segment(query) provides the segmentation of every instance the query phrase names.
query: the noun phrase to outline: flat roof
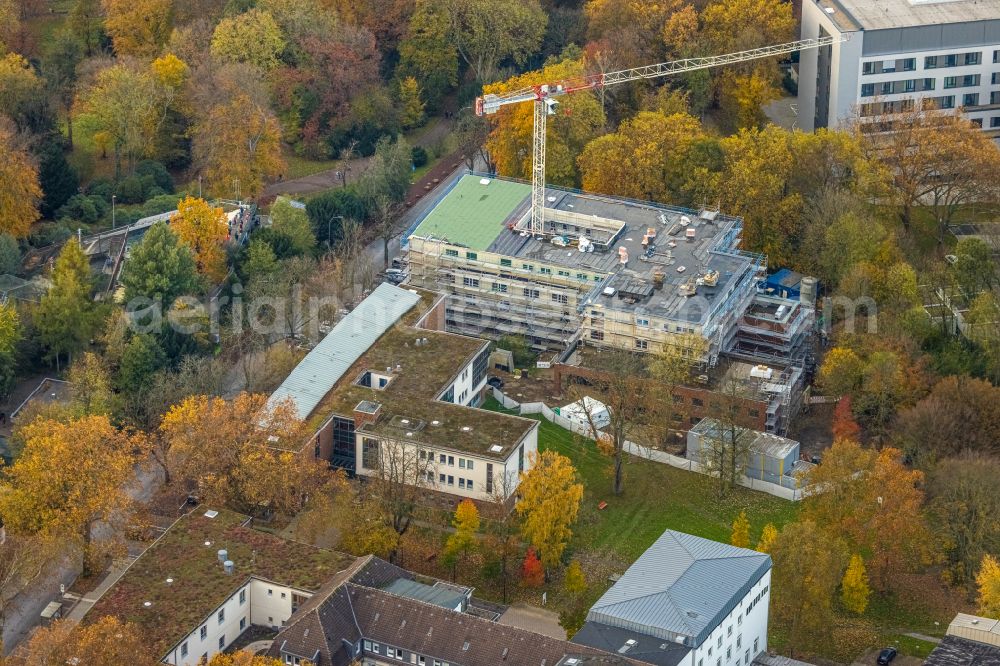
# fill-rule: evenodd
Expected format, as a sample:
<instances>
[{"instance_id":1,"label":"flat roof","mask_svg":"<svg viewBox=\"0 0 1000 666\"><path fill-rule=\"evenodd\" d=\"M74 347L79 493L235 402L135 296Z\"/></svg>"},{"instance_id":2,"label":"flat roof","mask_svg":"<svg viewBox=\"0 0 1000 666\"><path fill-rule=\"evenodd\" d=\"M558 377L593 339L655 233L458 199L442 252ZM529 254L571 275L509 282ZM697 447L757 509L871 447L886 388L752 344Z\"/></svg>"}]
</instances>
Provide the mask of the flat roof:
<instances>
[{"instance_id":1,"label":"flat roof","mask_svg":"<svg viewBox=\"0 0 1000 666\"><path fill-rule=\"evenodd\" d=\"M295 407L299 418L305 420L326 394L354 362L387 330L398 322L400 318L420 301L420 294L383 282L352 311L343 317L291 372L269 399L270 406L290 399Z\"/></svg>"},{"instance_id":2,"label":"flat roof","mask_svg":"<svg viewBox=\"0 0 1000 666\"><path fill-rule=\"evenodd\" d=\"M452 244L464 246L474 250L485 251L501 229L513 210L530 197L531 187L525 183L467 175L459 179L450 191L429 213L413 233L419 237L443 239ZM488 185L480 184L487 179Z\"/></svg>"},{"instance_id":3,"label":"flat roof","mask_svg":"<svg viewBox=\"0 0 1000 666\"><path fill-rule=\"evenodd\" d=\"M461 369L490 346L488 341L456 334L414 328L401 323L384 334L344 373L315 409L316 427L334 413L352 419L355 407L364 400L380 405L378 421L363 427L363 431L396 439L405 439L410 431L412 440L426 444L503 459L538 424L533 420L441 401L437 397L449 387ZM356 382L368 370L390 378L385 387L380 389L360 385Z\"/></svg>"},{"instance_id":4,"label":"flat roof","mask_svg":"<svg viewBox=\"0 0 1000 666\"><path fill-rule=\"evenodd\" d=\"M633 311L698 325L708 320L716 295L725 295L734 281L744 279L754 263L754 256L735 249L736 230L741 220L712 211L696 211L652 203L571 191L550 187L546 188L546 209L567 214L563 219L555 215L546 220L545 233L551 236L565 233L568 239L587 237L609 246L607 250L584 252L571 243L566 247L535 237L516 226L529 213L530 185L491 178L489 185L481 185L479 176L465 175L435 210L444 206L453 214L455 227L470 238L475 235L475 243L457 241L458 233L443 233L440 221L429 224L434 212L414 230L413 236L447 242L506 256L528 264L536 262L565 267L573 278L579 272L592 286L602 285L592 294L590 302L615 310ZM716 285L698 284L696 297L681 295L682 286L713 270L718 273ZM638 284L648 285L651 294L634 302L622 301L630 286ZM494 187L505 192L504 198L482 194ZM587 219L596 220L589 236L585 233ZM662 287L653 288L657 273L663 276ZM614 295L603 295L605 285L615 289ZM614 233L607 228L608 222L621 226ZM651 229L654 236L644 244L644 240ZM627 256L627 263L620 262L622 250Z\"/></svg>"},{"instance_id":5,"label":"flat roof","mask_svg":"<svg viewBox=\"0 0 1000 666\"><path fill-rule=\"evenodd\" d=\"M952 635L946 635L923 662L924 666L1000 666L1000 648L995 646Z\"/></svg>"},{"instance_id":6,"label":"flat roof","mask_svg":"<svg viewBox=\"0 0 1000 666\"><path fill-rule=\"evenodd\" d=\"M1000 18L1000 0L822 0L819 5L833 9L833 13L827 12L842 28L849 30L875 30L994 20ZM850 21L842 21L837 11L846 12L849 16Z\"/></svg>"},{"instance_id":7,"label":"flat roof","mask_svg":"<svg viewBox=\"0 0 1000 666\"><path fill-rule=\"evenodd\" d=\"M382 589L387 592L395 595L454 610L458 606L471 594L471 590L464 587L438 584L430 585L414 580L403 578L398 578Z\"/></svg>"},{"instance_id":8,"label":"flat roof","mask_svg":"<svg viewBox=\"0 0 1000 666\"><path fill-rule=\"evenodd\" d=\"M343 570L356 560L352 556L287 540L247 527L248 517L222 508L210 519L208 508L200 507L177 521L131 565L121 578L101 597L83 620L91 623L103 616L114 616L137 625L145 641L157 655L164 654L195 629L221 604L252 577L269 580L282 585L307 591L315 591L336 573ZM235 574L226 575L216 552L224 548L235 565Z\"/></svg>"}]
</instances>

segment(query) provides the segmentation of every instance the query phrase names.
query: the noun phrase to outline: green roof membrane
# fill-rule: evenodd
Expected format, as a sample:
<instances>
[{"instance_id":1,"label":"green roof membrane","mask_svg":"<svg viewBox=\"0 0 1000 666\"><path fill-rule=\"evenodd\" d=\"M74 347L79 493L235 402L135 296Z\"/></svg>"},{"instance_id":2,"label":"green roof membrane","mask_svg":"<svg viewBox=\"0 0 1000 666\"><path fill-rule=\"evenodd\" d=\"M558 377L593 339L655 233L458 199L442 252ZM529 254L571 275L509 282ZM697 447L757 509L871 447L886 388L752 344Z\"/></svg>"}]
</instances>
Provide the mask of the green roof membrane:
<instances>
[{"instance_id":1,"label":"green roof membrane","mask_svg":"<svg viewBox=\"0 0 1000 666\"><path fill-rule=\"evenodd\" d=\"M502 180L490 179L488 185L481 184L482 176L465 175L461 178L452 189L430 212L412 234L424 238L446 239L449 243L464 246L474 250L485 251L502 230L504 224L522 202L530 197L530 185Z\"/></svg>"}]
</instances>

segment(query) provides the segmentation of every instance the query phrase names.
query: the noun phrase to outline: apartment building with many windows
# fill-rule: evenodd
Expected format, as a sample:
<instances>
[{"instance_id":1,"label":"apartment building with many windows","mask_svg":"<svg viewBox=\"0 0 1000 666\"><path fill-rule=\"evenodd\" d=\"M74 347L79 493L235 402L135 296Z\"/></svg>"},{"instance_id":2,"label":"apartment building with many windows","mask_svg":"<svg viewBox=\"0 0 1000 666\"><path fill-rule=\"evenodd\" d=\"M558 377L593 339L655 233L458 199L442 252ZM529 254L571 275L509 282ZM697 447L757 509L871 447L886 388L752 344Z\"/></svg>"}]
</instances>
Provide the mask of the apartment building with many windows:
<instances>
[{"instance_id":1,"label":"apartment building with many windows","mask_svg":"<svg viewBox=\"0 0 1000 666\"><path fill-rule=\"evenodd\" d=\"M748 352L757 359L786 364L797 358L812 319L812 304L765 295L760 288L767 258L740 250L741 220L712 210L697 211L548 187L544 233L533 233L528 229L530 186L521 182L469 174L461 178L413 230L407 241L411 283L444 292L447 330L491 337L522 335L538 348L562 350L580 341L590 345L655 353L670 345L690 347L690 335L701 336L707 343L705 352L692 361L714 366L720 354ZM744 317L753 311L755 320Z\"/></svg>"},{"instance_id":2,"label":"apartment building with many windows","mask_svg":"<svg viewBox=\"0 0 1000 666\"><path fill-rule=\"evenodd\" d=\"M802 51L798 75L798 126L808 132L821 127L839 127L859 116L861 121L904 111L916 104L960 112L995 137L1000 137L1000 0L802 0L802 39L844 34L849 40L821 48Z\"/></svg>"}]
</instances>

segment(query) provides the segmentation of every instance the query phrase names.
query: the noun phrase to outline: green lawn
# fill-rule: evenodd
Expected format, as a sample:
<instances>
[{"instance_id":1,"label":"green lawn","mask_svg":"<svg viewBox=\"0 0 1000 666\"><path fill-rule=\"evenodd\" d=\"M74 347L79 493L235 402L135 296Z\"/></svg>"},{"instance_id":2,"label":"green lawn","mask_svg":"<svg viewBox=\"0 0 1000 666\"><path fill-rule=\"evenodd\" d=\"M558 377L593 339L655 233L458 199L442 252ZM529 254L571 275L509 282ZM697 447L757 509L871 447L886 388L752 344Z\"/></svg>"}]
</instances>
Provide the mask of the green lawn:
<instances>
[{"instance_id":1,"label":"green lawn","mask_svg":"<svg viewBox=\"0 0 1000 666\"><path fill-rule=\"evenodd\" d=\"M751 539L755 542L765 524L770 522L779 527L796 519L798 504L765 494L740 488L720 499L716 490L716 481L709 477L630 456L625 469L625 491L616 498L611 492L611 459L597 450L595 444L539 417L540 424L539 447L543 450L556 450L572 460L585 485L584 498L571 547L594 556L604 556L619 562L631 563L668 528L728 543L732 523L741 510L746 512L752 526ZM500 405L491 398L484 407L500 411ZM603 500L609 505L603 511L596 508Z\"/></svg>"}]
</instances>

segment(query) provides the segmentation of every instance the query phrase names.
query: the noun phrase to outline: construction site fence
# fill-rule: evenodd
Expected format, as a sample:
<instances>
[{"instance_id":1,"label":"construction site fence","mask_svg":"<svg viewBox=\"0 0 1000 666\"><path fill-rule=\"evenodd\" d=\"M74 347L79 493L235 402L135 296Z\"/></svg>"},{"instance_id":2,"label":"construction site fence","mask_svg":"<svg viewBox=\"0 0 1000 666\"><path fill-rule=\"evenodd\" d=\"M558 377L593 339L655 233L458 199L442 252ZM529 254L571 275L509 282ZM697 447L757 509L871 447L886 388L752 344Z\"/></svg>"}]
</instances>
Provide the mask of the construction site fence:
<instances>
[{"instance_id":1,"label":"construction site fence","mask_svg":"<svg viewBox=\"0 0 1000 666\"><path fill-rule=\"evenodd\" d=\"M541 414L546 420L578 435L592 439L596 437L589 425L580 423L559 414L543 402L530 402L520 403L514 400L495 387L491 387L493 397L506 409L516 411L521 415ZM691 472L707 475L708 473L699 462L625 440L624 450L631 455ZM796 480L781 478L782 483L774 483L742 475L738 483L745 487L791 501L799 501L807 494L802 487L786 487L783 483L794 484Z\"/></svg>"}]
</instances>

